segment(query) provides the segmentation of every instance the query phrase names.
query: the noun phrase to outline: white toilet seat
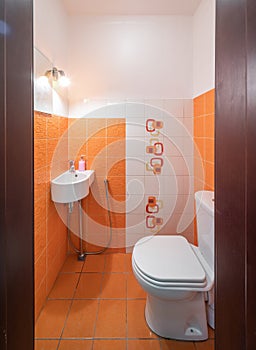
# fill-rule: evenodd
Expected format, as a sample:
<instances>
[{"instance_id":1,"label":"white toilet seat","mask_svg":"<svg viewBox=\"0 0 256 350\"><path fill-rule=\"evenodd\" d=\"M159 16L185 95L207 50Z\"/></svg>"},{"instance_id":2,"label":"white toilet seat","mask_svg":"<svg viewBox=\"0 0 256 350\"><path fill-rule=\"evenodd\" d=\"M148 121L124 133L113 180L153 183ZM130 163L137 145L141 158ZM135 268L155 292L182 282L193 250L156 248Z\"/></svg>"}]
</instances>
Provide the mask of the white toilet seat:
<instances>
[{"instance_id":1,"label":"white toilet seat","mask_svg":"<svg viewBox=\"0 0 256 350\"><path fill-rule=\"evenodd\" d=\"M193 289L198 290L198 288L201 290L205 288L207 284L207 283L206 279L203 283L197 283L179 282L181 283L175 282L168 282L170 281L164 282L155 280L149 277L143 273L133 260L133 268L137 275L147 283L148 283L157 288L168 289L172 289L191 290Z\"/></svg>"},{"instance_id":2,"label":"white toilet seat","mask_svg":"<svg viewBox=\"0 0 256 350\"><path fill-rule=\"evenodd\" d=\"M178 283L176 284L184 283L193 284L198 283L203 285L206 281L206 276L204 270L194 253L188 242L184 237L172 235L174 236L151 236L143 238L136 243L133 253L133 257L136 265L143 274L153 280L165 283Z\"/></svg>"},{"instance_id":3,"label":"white toilet seat","mask_svg":"<svg viewBox=\"0 0 256 350\"><path fill-rule=\"evenodd\" d=\"M187 240L181 236L176 236L150 236L143 238L137 242L134 248L132 259L133 268L137 275L145 282L158 289L173 290L207 291L213 286L213 278L210 274L209 268L197 248L189 244Z\"/></svg>"}]
</instances>

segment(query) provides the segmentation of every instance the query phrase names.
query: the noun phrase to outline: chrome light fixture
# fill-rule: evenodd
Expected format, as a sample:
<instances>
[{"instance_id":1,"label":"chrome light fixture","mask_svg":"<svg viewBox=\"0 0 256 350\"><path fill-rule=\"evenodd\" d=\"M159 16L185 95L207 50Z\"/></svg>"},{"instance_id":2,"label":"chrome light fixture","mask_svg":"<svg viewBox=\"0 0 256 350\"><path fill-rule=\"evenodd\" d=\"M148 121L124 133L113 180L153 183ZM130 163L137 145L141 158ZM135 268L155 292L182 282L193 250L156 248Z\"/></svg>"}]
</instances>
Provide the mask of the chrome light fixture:
<instances>
[{"instance_id":1,"label":"chrome light fixture","mask_svg":"<svg viewBox=\"0 0 256 350\"><path fill-rule=\"evenodd\" d=\"M60 70L55 67L54 67L51 69L46 71L45 74L45 75L48 79L59 83L60 86L65 87L69 86L70 85L70 81L68 77L65 74L63 70Z\"/></svg>"}]
</instances>

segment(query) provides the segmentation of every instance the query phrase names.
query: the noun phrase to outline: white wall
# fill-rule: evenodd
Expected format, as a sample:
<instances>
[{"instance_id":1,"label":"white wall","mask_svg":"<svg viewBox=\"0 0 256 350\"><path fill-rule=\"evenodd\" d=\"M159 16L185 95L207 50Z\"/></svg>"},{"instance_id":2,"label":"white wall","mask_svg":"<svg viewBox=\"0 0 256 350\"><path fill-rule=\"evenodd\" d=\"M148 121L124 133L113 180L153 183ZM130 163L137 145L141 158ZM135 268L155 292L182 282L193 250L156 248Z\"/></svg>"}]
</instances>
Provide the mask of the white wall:
<instances>
[{"instance_id":1,"label":"white wall","mask_svg":"<svg viewBox=\"0 0 256 350\"><path fill-rule=\"evenodd\" d=\"M95 99L117 99L132 98L136 99L151 98L192 98L193 63L192 16L88 16L70 17L69 28L70 28L68 45L69 49L69 69L72 73L72 86L70 90L70 100L72 104L81 102L84 98Z\"/></svg>"},{"instance_id":2,"label":"white wall","mask_svg":"<svg viewBox=\"0 0 256 350\"><path fill-rule=\"evenodd\" d=\"M35 79L34 94L35 110L55 114L61 116L68 116L68 98L67 89L60 88L59 86L52 86L45 84L43 84L37 79L49 69L55 66L65 71L68 76L67 69L67 52L68 48L67 44L68 22L68 18L64 10L61 0L34 0L34 39L35 53L34 58L35 62L34 73Z\"/></svg>"},{"instance_id":3,"label":"white wall","mask_svg":"<svg viewBox=\"0 0 256 350\"><path fill-rule=\"evenodd\" d=\"M105 100L112 99L177 98L189 98L194 97L214 87L215 41L215 0L202 0L194 16L93 16L82 16L70 17L66 13L61 0L34 0L35 32L35 46L55 65L64 70L72 77L72 82L70 98L72 103L71 109L76 109L77 104L81 105L84 98Z\"/></svg>"},{"instance_id":4,"label":"white wall","mask_svg":"<svg viewBox=\"0 0 256 350\"><path fill-rule=\"evenodd\" d=\"M193 88L193 98L215 87L215 80L214 76L215 72L215 12L216 0L202 0L193 18Z\"/></svg>"},{"instance_id":5,"label":"white wall","mask_svg":"<svg viewBox=\"0 0 256 350\"><path fill-rule=\"evenodd\" d=\"M63 7L61 0L34 0L34 43L35 47L41 51L50 61L60 69L67 69L67 46L68 18Z\"/></svg>"}]
</instances>

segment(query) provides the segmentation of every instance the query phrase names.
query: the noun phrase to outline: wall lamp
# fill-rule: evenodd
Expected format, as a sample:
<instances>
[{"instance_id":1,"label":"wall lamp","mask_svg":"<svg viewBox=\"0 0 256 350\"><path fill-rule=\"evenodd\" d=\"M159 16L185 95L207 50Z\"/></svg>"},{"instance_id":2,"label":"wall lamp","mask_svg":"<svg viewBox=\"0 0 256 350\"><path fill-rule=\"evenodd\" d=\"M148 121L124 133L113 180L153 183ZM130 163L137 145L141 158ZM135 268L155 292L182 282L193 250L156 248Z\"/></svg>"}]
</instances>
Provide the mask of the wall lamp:
<instances>
[{"instance_id":1,"label":"wall lamp","mask_svg":"<svg viewBox=\"0 0 256 350\"><path fill-rule=\"evenodd\" d=\"M47 80L51 80L59 83L60 86L65 87L69 86L70 84L70 80L65 74L63 70L59 70L55 67L54 67L51 69L46 71L44 75L49 79Z\"/></svg>"}]
</instances>

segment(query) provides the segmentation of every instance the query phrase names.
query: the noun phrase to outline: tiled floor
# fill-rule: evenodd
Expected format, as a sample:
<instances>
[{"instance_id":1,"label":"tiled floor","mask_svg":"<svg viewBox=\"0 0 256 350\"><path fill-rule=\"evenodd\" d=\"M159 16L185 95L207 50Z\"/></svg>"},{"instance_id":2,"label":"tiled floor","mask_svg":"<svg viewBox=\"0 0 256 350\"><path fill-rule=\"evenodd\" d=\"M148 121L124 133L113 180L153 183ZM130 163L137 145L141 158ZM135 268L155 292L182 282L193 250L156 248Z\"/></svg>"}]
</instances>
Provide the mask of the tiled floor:
<instances>
[{"instance_id":1,"label":"tiled floor","mask_svg":"<svg viewBox=\"0 0 256 350\"><path fill-rule=\"evenodd\" d=\"M127 254L107 254L95 256L88 256L85 262L79 262L73 254L68 257L49 296L48 300L37 321L35 331L35 350L156 350L214 350L214 332L209 328L209 340L202 342L183 342L163 339L154 334L147 326L144 318L145 294L136 281L131 270L131 256Z\"/></svg>"}]
</instances>

